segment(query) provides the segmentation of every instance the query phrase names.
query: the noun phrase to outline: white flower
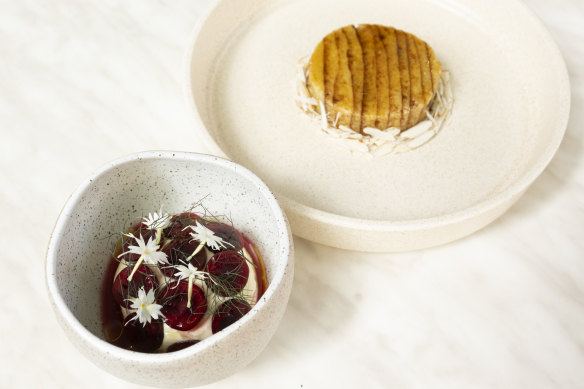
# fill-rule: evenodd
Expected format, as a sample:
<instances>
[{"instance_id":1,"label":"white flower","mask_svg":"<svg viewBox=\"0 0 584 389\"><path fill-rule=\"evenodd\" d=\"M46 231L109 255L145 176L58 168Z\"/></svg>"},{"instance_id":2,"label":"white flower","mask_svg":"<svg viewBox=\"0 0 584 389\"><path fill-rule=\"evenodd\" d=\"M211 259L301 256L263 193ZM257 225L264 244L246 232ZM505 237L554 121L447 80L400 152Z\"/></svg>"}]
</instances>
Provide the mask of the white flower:
<instances>
[{"instance_id":1,"label":"white flower","mask_svg":"<svg viewBox=\"0 0 584 389\"><path fill-rule=\"evenodd\" d=\"M159 211L160 212L149 213L148 216L143 218L143 222L147 227L149 229L163 229L169 226L171 218L169 214L166 213L162 214L162 206Z\"/></svg>"},{"instance_id":2,"label":"white flower","mask_svg":"<svg viewBox=\"0 0 584 389\"><path fill-rule=\"evenodd\" d=\"M131 312L135 312L136 314L129 322L136 319L145 326L147 322L150 323L152 319L157 319L164 316L161 312L162 305L154 303L155 299L153 290L151 288L147 294L142 286L138 292L138 298L131 298L127 299L133 304L129 307L131 308Z\"/></svg>"},{"instance_id":3,"label":"white flower","mask_svg":"<svg viewBox=\"0 0 584 389\"><path fill-rule=\"evenodd\" d=\"M154 241L151 236L146 244L141 234L139 239L132 235L138 244L138 246L129 246L129 251L124 252L119 255L118 258L128 253L138 254L140 256L127 280L132 281L133 276L142 262L152 265L156 265L160 262L168 264L167 254L163 252L158 251L159 247L158 243L159 239L157 237Z\"/></svg>"},{"instance_id":4,"label":"white flower","mask_svg":"<svg viewBox=\"0 0 584 389\"><path fill-rule=\"evenodd\" d=\"M200 271L194 266L190 263L188 263L188 267L183 265L177 265L173 267L179 271L173 275L180 277L179 278L179 281L183 279L188 279L188 289L187 308L191 308L191 302L193 282L197 275L203 276L207 273Z\"/></svg>"},{"instance_id":5,"label":"white flower","mask_svg":"<svg viewBox=\"0 0 584 389\"><path fill-rule=\"evenodd\" d=\"M199 275L203 276L206 272L200 271L194 266L190 263L188 263L188 267L183 265L178 265L174 266L174 268L179 271L173 275L179 277L179 281L185 279L191 278L195 278Z\"/></svg>"},{"instance_id":6,"label":"white flower","mask_svg":"<svg viewBox=\"0 0 584 389\"><path fill-rule=\"evenodd\" d=\"M120 254L118 257L122 257L124 255L129 253L136 254L140 255L142 260L147 264L155 265L160 262L168 264L167 254L158 250L160 247L152 237L146 243L143 238L141 234L139 238L132 235L135 239L138 245L136 246L132 245L127 247L129 250Z\"/></svg>"},{"instance_id":7,"label":"white flower","mask_svg":"<svg viewBox=\"0 0 584 389\"><path fill-rule=\"evenodd\" d=\"M233 247L233 245L229 243L224 241L221 237L217 236L213 231L202 225L197 221L196 226L190 225L184 228L190 228L194 231L190 233L190 234L193 239L202 243L199 245L207 245L214 250L219 250L221 246L221 248L226 248L226 245L229 245Z\"/></svg>"}]
</instances>

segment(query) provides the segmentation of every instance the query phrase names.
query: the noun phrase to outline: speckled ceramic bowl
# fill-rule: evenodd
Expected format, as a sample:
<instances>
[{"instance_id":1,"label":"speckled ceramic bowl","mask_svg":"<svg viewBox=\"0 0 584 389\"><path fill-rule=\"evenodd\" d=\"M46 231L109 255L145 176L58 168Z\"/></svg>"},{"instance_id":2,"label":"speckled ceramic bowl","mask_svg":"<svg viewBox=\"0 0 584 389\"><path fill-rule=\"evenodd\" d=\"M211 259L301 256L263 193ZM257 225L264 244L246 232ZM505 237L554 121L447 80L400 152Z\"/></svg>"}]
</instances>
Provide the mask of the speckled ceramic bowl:
<instances>
[{"instance_id":1,"label":"speckled ceramic bowl","mask_svg":"<svg viewBox=\"0 0 584 389\"><path fill-rule=\"evenodd\" d=\"M90 176L73 194L66 204L57 222L49 244L46 262L46 277L48 292L56 315L66 334L82 353L98 366L119 377L137 383L161 387L181 387L202 385L221 379L238 371L258 356L273 335L284 313L291 289L293 274L293 249L291 235L287 221L274 196L265 184L250 171L232 162L208 155L154 151L134 154L109 163ZM265 264L269 286L262 298L246 316L224 330L184 350L165 354L146 354L122 349L105 342L102 331L100 312L100 291L105 269L115 241L112 235L121 231L127 223L157 209L163 204L166 212L175 213L188 209L191 204L205 197L204 205L217 214L230 214L234 225L254 241L261 253Z\"/></svg>"}]
</instances>

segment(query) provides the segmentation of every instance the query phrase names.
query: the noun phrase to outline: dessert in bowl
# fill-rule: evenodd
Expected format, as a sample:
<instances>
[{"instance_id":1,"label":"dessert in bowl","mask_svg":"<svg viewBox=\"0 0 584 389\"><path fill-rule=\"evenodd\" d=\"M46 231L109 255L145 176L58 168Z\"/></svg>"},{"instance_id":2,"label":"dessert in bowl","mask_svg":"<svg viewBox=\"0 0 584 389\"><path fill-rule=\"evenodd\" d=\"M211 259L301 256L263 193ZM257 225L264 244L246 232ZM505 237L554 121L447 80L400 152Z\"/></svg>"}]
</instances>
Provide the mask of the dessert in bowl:
<instances>
[{"instance_id":1,"label":"dessert in bowl","mask_svg":"<svg viewBox=\"0 0 584 389\"><path fill-rule=\"evenodd\" d=\"M128 232L120 233L120 239L107 265L101 293L101 308L104 334L107 341L125 349L143 352L173 352L191 346L231 325L248 313L264 294L267 284L264 265L259 250L250 238L238 230L231 224L212 214L203 202L197 202L186 212L170 215L160 210L131 223Z\"/></svg>"},{"instance_id":2,"label":"dessert in bowl","mask_svg":"<svg viewBox=\"0 0 584 389\"><path fill-rule=\"evenodd\" d=\"M264 348L275 331L284 312L291 288L293 272L293 249L288 223L272 193L258 178L245 168L221 158L190 153L146 152L128 156L108 164L89 177L71 196L58 219L47 251L46 274L49 296L59 322L70 340L94 363L110 373L133 382L160 387L181 387L207 384L232 374L253 360ZM109 343L104 328L102 298L108 264L119 238L120 231L127 231L131 221L138 220L163 205L167 213L180 215L201 199L209 212L215 215L225 214L238 232L248 237L259 252L265 269L266 287L261 296L239 319L177 351L156 349L147 351L173 351L162 353L148 353L128 350ZM171 285L182 288L184 279L177 275ZM138 279L145 265L140 263L134 276ZM172 317L172 311L161 310L167 319ZM144 299L153 290L143 289ZM131 245L140 246L135 238ZM196 288L191 295L199 296ZM208 264L205 270L211 272Z\"/></svg>"}]
</instances>

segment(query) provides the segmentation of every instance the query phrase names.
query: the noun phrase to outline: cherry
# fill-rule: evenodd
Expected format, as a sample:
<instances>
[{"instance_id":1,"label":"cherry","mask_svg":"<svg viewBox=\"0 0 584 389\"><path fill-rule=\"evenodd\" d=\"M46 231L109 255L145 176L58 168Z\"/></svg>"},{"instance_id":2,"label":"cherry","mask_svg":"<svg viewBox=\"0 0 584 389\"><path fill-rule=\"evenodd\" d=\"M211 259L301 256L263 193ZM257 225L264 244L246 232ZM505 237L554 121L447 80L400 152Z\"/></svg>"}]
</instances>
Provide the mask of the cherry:
<instances>
[{"instance_id":1,"label":"cherry","mask_svg":"<svg viewBox=\"0 0 584 389\"><path fill-rule=\"evenodd\" d=\"M251 310L251 307L246 301L231 299L220 305L213 317L212 322L212 333L214 334L224 329L238 320Z\"/></svg>"},{"instance_id":2,"label":"cherry","mask_svg":"<svg viewBox=\"0 0 584 389\"><path fill-rule=\"evenodd\" d=\"M151 321L150 323L142 324L135 317L136 313L129 314L124 321L122 336L119 342L121 347L135 351L144 352L154 352L161 346L164 336L163 321Z\"/></svg>"},{"instance_id":3,"label":"cherry","mask_svg":"<svg viewBox=\"0 0 584 389\"><path fill-rule=\"evenodd\" d=\"M167 348L167 352L171 352L181 350L185 348L189 347L199 342L199 340L192 340L188 341L178 342L171 345Z\"/></svg>"},{"instance_id":4,"label":"cherry","mask_svg":"<svg viewBox=\"0 0 584 389\"><path fill-rule=\"evenodd\" d=\"M166 324L175 329L183 331L189 330L196 326L203 317L207 310L207 303L205 295L202 289L196 285L192 285L191 308L187 308L188 292L188 281L184 280L177 284L168 285L163 292L161 300L164 302L161 310L166 318Z\"/></svg>"},{"instance_id":5,"label":"cherry","mask_svg":"<svg viewBox=\"0 0 584 389\"><path fill-rule=\"evenodd\" d=\"M204 226L214 232L216 236L218 236L224 240L227 243L226 248L228 250L237 251L241 250L242 245L240 239L236 230L232 227L226 224L219 222L213 222L205 221ZM213 250L212 248L208 248L215 253L225 250L221 248L218 250Z\"/></svg>"},{"instance_id":6,"label":"cherry","mask_svg":"<svg viewBox=\"0 0 584 389\"><path fill-rule=\"evenodd\" d=\"M164 230L166 237L170 239L177 239L175 238L184 239L191 239L191 234L192 230L186 227L190 225L195 225L197 221L202 219L197 214L188 212L183 213L172 216L169 226Z\"/></svg>"},{"instance_id":7,"label":"cherry","mask_svg":"<svg viewBox=\"0 0 584 389\"><path fill-rule=\"evenodd\" d=\"M233 251L222 251L210 258L207 264L207 270L210 276L207 280L207 284L215 293L225 297L241 292L247 283L249 276L249 268L244 257Z\"/></svg>"},{"instance_id":8,"label":"cherry","mask_svg":"<svg viewBox=\"0 0 584 389\"><path fill-rule=\"evenodd\" d=\"M158 282L153 272L146 265L140 265L137 270L132 279L132 282L127 280L133 269L133 266L128 266L123 269L114 280L112 290L115 301L119 304L127 308L130 303L127 299L138 296L138 291L142 286L147 293L150 290L156 290L158 287Z\"/></svg>"},{"instance_id":9,"label":"cherry","mask_svg":"<svg viewBox=\"0 0 584 389\"><path fill-rule=\"evenodd\" d=\"M187 258L189 258L199 245L199 242L189 238L175 238L161 250L166 253L170 265L161 266L161 269L167 277L171 277L178 271L172 266L179 265L185 265ZM202 250L190 259L190 263L198 269L203 269L206 261L206 255L205 250Z\"/></svg>"}]
</instances>

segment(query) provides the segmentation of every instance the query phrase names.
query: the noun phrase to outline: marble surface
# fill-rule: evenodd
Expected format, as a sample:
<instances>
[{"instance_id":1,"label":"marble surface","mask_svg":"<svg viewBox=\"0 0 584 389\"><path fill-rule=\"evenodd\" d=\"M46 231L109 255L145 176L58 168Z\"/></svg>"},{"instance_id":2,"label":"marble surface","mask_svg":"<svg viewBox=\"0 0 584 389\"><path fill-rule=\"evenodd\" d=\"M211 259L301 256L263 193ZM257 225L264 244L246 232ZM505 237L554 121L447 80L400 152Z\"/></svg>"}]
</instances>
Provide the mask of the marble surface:
<instances>
[{"instance_id":1,"label":"marble surface","mask_svg":"<svg viewBox=\"0 0 584 389\"><path fill-rule=\"evenodd\" d=\"M208 388L308 388L364 386L370 388L584 388L584 74L584 3L578 0L528 0L527 5L541 17L565 56L571 79L572 111L566 136L554 160L523 197L507 214L485 229L461 241L438 248L404 254L366 254L333 249L296 238L296 274L290 303L280 328L266 350L243 371ZM130 152L153 149L204 151L193 132L192 122L182 96L185 46L191 30L209 1L168 1L146 2L111 0L98 2L66 1L41 2L0 0L0 48L2 55L0 78L0 114L2 137L0 144L0 200L3 212L0 228L3 270L0 275L4 295L0 302L0 374L2 387L87 388L137 388L100 370L80 355L65 338L49 306L44 285L44 256L51 229L67 197L95 167Z\"/></svg>"}]
</instances>

